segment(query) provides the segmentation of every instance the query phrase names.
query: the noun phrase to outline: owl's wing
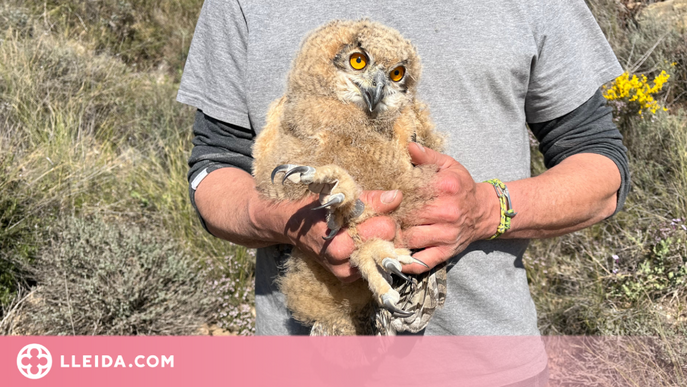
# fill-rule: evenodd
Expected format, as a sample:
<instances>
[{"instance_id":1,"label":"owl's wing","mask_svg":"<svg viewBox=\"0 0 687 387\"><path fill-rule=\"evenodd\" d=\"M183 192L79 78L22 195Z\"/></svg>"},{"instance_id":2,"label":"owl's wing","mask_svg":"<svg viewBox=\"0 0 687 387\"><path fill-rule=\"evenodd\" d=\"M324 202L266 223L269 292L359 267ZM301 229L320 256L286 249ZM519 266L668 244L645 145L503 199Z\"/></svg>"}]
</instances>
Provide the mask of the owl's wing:
<instances>
[{"instance_id":1,"label":"owl's wing","mask_svg":"<svg viewBox=\"0 0 687 387\"><path fill-rule=\"evenodd\" d=\"M256 180L258 186L269 182L271 172L279 162L280 148L279 140L281 136L281 122L285 98L283 97L271 103L266 119L266 124L256 139L252 154L254 159L253 168L253 174Z\"/></svg>"},{"instance_id":2,"label":"owl's wing","mask_svg":"<svg viewBox=\"0 0 687 387\"><path fill-rule=\"evenodd\" d=\"M440 133L435 130L435 127L429 115L429 110L426 104L416 99L414 103L413 108L417 122L414 141L419 143L424 146L439 152L442 152L445 139Z\"/></svg>"}]
</instances>

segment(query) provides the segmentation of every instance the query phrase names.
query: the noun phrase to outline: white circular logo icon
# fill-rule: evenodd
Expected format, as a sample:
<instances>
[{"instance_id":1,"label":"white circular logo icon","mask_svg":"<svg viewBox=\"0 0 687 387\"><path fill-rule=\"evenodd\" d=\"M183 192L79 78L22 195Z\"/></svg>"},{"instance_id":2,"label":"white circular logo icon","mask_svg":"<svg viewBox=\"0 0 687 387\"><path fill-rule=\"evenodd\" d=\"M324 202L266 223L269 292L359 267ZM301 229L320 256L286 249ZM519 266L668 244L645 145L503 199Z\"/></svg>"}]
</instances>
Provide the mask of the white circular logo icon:
<instances>
[{"instance_id":1,"label":"white circular logo icon","mask_svg":"<svg viewBox=\"0 0 687 387\"><path fill-rule=\"evenodd\" d=\"M29 344L21 349L17 357L17 366L22 375L30 379L39 379L45 376L50 371L52 364L52 358L50 353L47 348L39 344Z\"/></svg>"}]
</instances>

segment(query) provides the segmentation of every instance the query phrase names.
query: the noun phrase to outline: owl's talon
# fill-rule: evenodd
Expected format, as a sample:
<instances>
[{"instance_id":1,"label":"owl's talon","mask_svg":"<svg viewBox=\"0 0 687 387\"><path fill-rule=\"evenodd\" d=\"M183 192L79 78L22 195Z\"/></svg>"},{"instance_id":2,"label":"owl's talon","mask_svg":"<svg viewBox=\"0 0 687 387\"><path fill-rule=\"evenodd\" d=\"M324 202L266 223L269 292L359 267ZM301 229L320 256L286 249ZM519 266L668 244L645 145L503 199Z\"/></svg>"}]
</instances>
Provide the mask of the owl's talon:
<instances>
[{"instance_id":1,"label":"owl's talon","mask_svg":"<svg viewBox=\"0 0 687 387\"><path fill-rule=\"evenodd\" d=\"M274 183L274 179L277 173L284 172L286 172L293 168L297 167L296 165L288 164L283 164L285 165L280 165L275 168L274 169L271 174L271 182Z\"/></svg>"},{"instance_id":2,"label":"owl's talon","mask_svg":"<svg viewBox=\"0 0 687 387\"><path fill-rule=\"evenodd\" d=\"M408 312L401 309L396 306L392 298L397 298L399 297L394 297L388 293L381 296L382 303L384 308L391 312L395 315L403 318L412 316L413 314L412 312Z\"/></svg>"},{"instance_id":3,"label":"owl's talon","mask_svg":"<svg viewBox=\"0 0 687 387\"><path fill-rule=\"evenodd\" d=\"M430 268L427 264L420 260L416 258L412 257L411 258L413 262L421 265L427 268L427 269L431 269Z\"/></svg>"},{"instance_id":4,"label":"owl's talon","mask_svg":"<svg viewBox=\"0 0 687 387\"><path fill-rule=\"evenodd\" d=\"M396 260L389 258L384 258L382 262L382 266L387 272L391 272L397 275L403 279L408 282L411 282L410 278L405 275L401 270L401 264Z\"/></svg>"},{"instance_id":5,"label":"owl's talon","mask_svg":"<svg viewBox=\"0 0 687 387\"><path fill-rule=\"evenodd\" d=\"M328 208L334 205L337 205L343 203L345 199L345 195L343 193L339 193L334 195L330 196L330 200L320 206L311 209L314 210L312 211L327 208Z\"/></svg>"},{"instance_id":6,"label":"owl's talon","mask_svg":"<svg viewBox=\"0 0 687 387\"><path fill-rule=\"evenodd\" d=\"M421 265L429 269L430 269L430 267L422 261L416 258L409 255L399 255L397 258L400 263L405 264L409 264L416 263Z\"/></svg>"},{"instance_id":7,"label":"owl's talon","mask_svg":"<svg viewBox=\"0 0 687 387\"><path fill-rule=\"evenodd\" d=\"M331 229L328 235L324 237L322 237L323 239L328 241L329 240L333 239L336 235L340 229L341 228L333 228L335 229Z\"/></svg>"},{"instance_id":8,"label":"owl's talon","mask_svg":"<svg viewBox=\"0 0 687 387\"><path fill-rule=\"evenodd\" d=\"M313 178L316 171L315 168L308 166L296 166L288 171L287 170L282 180L283 185L289 177L293 175L299 174L298 178L298 182L307 184L311 183Z\"/></svg>"}]
</instances>

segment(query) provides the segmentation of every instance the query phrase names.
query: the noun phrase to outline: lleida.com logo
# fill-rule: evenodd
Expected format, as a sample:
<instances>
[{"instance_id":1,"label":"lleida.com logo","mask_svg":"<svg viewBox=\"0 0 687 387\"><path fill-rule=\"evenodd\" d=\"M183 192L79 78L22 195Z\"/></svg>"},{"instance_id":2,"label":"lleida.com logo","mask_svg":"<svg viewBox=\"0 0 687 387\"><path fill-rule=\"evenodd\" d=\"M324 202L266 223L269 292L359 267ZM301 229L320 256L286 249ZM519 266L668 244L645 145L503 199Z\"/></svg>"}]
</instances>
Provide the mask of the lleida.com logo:
<instances>
[{"instance_id":1,"label":"lleida.com logo","mask_svg":"<svg viewBox=\"0 0 687 387\"><path fill-rule=\"evenodd\" d=\"M79 356L73 355L65 357L65 355L60 355L60 368L129 368L133 367L142 368L146 367L151 368L161 367L162 368L174 368L174 355L166 356L148 355L150 356L139 355L134 357L133 362L127 364L122 355L85 355ZM17 355L17 366L22 375L30 379L39 379L47 375L52 366L52 356L47 348L39 344L29 344L22 348Z\"/></svg>"},{"instance_id":2,"label":"lleida.com logo","mask_svg":"<svg viewBox=\"0 0 687 387\"><path fill-rule=\"evenodd\" d=\"M21 349L17 357L17 366L22 375L30 379L39 379L45 376L50 370L52 366L52 357L47 348L39 344L29 344Z\"/></svg>"}]
</instances>

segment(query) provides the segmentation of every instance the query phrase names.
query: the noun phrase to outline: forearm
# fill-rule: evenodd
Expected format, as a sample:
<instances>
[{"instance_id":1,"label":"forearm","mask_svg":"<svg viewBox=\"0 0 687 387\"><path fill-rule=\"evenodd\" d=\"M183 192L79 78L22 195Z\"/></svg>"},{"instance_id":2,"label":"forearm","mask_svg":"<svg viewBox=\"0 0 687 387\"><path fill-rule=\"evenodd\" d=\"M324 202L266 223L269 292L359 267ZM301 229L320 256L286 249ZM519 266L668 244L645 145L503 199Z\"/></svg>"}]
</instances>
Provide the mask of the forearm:
<instances>
[{"instance_id":1,"label":"forearm","mask_svg":"<svg viewBox=\"0 0 687 387\"><path fill-rule=\"evenodd\" d=\"M569 157L539 176L507 183L513 206L518 215L511 220L511 229L500 238L542 238L558 236L590 226L612 215L617 207L617 193L621 183L620 173L615 163L607 157L590 153L581 153Z\"/></svg>"},{"instance_id":2,"label":"forearm","mask_svg":"<svg viewBox=\"0 0 687 387\"><path fill-rule=\"evenodd\" d=\"M539 141L545 164L550 169L536 177L508 183L514 208L519 214L512 219L511 230L503 238L538 238L558 236L587 227L608 217L622 207L629 188L630 180L626 150L622 143L622 137L612 120L612 112L601 92L597 91L588 101L573 111L559 118L546 122L529 124L530 128Z\"/></svg>"},{"instance_id":3,"label":"forearm","mask_svg":"<svg viewBox=\"0 0 687 387\"><path fill-rule=\"evenodd\" d=\"M210 173L198 186L195 193L196 206L208 229L213 235L226 240L249 247L261 247L281 243L292 243L284 231L290 215L298 211L290 207L298 206L297 202L284 201L277 203L263 197L257 192L252 176L242 170L235 168L223 168Z\"/></svg>"}]
</instances>

